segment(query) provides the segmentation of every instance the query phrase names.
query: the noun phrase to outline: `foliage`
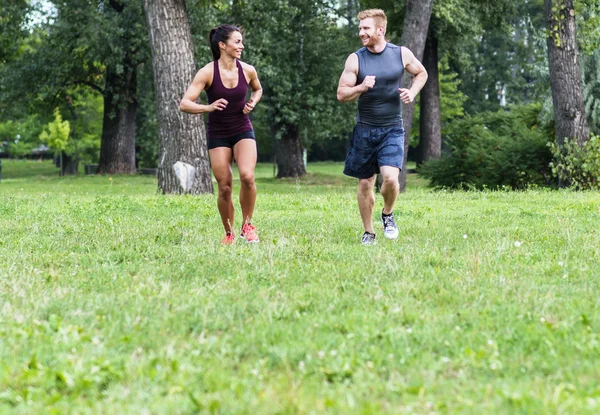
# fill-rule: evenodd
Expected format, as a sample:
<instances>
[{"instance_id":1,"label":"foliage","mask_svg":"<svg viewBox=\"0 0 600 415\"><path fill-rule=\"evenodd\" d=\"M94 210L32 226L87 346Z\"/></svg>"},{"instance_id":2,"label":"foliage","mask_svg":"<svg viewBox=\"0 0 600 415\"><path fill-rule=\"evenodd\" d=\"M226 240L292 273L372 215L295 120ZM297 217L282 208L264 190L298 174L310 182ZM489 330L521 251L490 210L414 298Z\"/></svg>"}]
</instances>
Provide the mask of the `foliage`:
<instances>
[{"instance_id":1,"label":"foliage","mask_svg":"<svg viewBox=\"0 0 600 415\"><path fill-rule=\"evenodd\" d=\"M103 176L57 177L51 164L4 161L3 180L0 186L0 276L2 282L0 316L0 414L55 414L76 413L117 414L451 414L596 414L600 357L600 319L597 312L600 277L599 192L529 190L522 192L435 192L409 185L398 206L403 238L394 242L381 238L381 224L376 222L377 246L360 247L361 221L356 202L356 181L342 176L340 164L310 164L306 179L273 181L269 165L257 168L260 195L255 217L261 239L260 246L219 245L222 227L216 209L216 195L177 198L156 194L156 179L146 176ZM16 176L13 166L29 167L48 167L48 175Z\"/></svg>"},{"instance_id":2,"label":"foliage","mask_svg":"<svg viewBox=\"0 0 600 415\"><path fill-rule=\"evenodd\" d=\"M560 147L555 143L549 143L554 159L550 164L553 174L561 182L577 190L600 190L600 136L593 135L581 147L573 140L565 139L564 145Z\"/></svg>"},{"instance_id":3,"label":"foliage","mask_svg":"<svg viewBox=\"0 0 600 415\"><path fill-rule=\"evenodd\" d=\"M138 162L138 167L143 168L154 168L158 166L158 128L156 112L156 107L152 66L147 64L142 64L138 69L137 85L138 95L138 109L136 113L136 122L137 126L136 137L136 155Z\"/></svg>"},{"instance_id":4,"label":"foliage","mask_svg":"<svg viewBox=\"0 0 600 415\"><path fill-rule=\"evenodd\" d=\"M459 78L457 73L450 70L448 62L448 57L446 54L439 62L440 113L441 117L442 134L445 134L448 125L454 119L459 118L464 116L464 104L468 98L460 89L461 80ZM410 147L417 147L420 137L420 104L417 96L411 132Z\"/></svg>"},{"instance_id":5,"label":"foliage","mask_svg":"<svg viewBox=\"0 0 600 415\"><path fill-rule=\"evenodd\" d=\"M514 189L522 189L532 185L545 185L550 183L551 172L549 166L551 155L547 145L552 139L544 130L538 127L537 119L541 108L541 104L532 104L524 107L513 107L508 111L488 112L454 121L449 127L445 137L445 142L450 151L439 160L433 160L425 164L421 171L423 175L431 180L431 185L438 187L459 188L473 187L478 188L497 188L506 187Z\"/></svg>"},{"instance_id":6,"label":"foliage","mask_svg":"<svg viewBox=\"0 0 600 415\"><path fill-rule=\"evenodd\" d=\"M22 38L26 35L23 27L27 17L30 7L27 0L0 0L0 66L9 61L18 53Z\"/></svg>"},{"instance_id":7,"label":"foliage","mask_svg":"<svg viewBox=\"0 0 600 415\"><path fill-rule=\"evenodd\" d=\"M579 50L585 55L591 54L600 49L600 0L575 0L575 4L577 31L577 39Z\"/></svg>"},{"instance_id":8,"label":"foliage","mask_svg":"<svg viewBox=\"0 0 600 415\"><path fill-rule=\"evenodd\" d=\"M583 90L585 110L586 115L591 131L600 136L600 48L592 54L588 56L582 56L582 71L584 87Z\"/></svg>"},{"instance_id":9,"label":"foliage","mask_svg":"<svg viewBox=\"0 0 600 415\"><path fill-rule=\"evenodd\" d=\"M63 121L62 117L58 108L56 108L54 112L54 120L47 125L42 132L39 137L41 141L47 143L49 147L59 153L66 150L69 140L70 132L71 130L69 121Z\"/></svg>"},{"instance_id":10,"label":"foliage","mask_svg":"<svg viewBox=\"0 0 600 415\"><path fill-rule=\"evenodd\" d=\"M320 141L344 134L351 129L355 109L354 105L342 105L336 101L337 83L347 55L355 50L356 37L350 40L345 29L337 27L336 12L327 1L306 2L301 0L267 0L255 1L249 0L239 5L236 13L245 24L248 62L256 66L265 92L260 105L265 106L264 120L278 139L291 127L296 128L305 147L312 142ZM270 10L267 15L263 10Z\"/></svg>"},{"instance_id":11,"label":"foliage","mask_svg":"<svg viewBox=\"0 0 600 415\"><path fill-rule=\"evenodd\" d=\"M0 149L4 149L9 153L10 157L14 157L18 158L30 155L33 149L40 146L41 142L39 136L43 128L44 124L40 117L34 114L19 120L9 120L4 122L0 122Z\"/></svg>"},{"instance_id":12,"label":"foliage","mask_svg":"<svg viewBox=\"0 0 600 415\"><path fill-rule=\"evenodd\" d=\"M545 35L545 21L543 13L543 2L539 0L525 2L514 2L514 6L500 19L504 24L498 24L489 18L484 20L479 31L470 36L461 37L452 45L455 51L451 56L451 66L460 74L462 90L469 98L465 108L468 113L500 110L501 106L515 104L525 104L539 101L549 87L546 40Z\"/></svg>"}]
</instances>

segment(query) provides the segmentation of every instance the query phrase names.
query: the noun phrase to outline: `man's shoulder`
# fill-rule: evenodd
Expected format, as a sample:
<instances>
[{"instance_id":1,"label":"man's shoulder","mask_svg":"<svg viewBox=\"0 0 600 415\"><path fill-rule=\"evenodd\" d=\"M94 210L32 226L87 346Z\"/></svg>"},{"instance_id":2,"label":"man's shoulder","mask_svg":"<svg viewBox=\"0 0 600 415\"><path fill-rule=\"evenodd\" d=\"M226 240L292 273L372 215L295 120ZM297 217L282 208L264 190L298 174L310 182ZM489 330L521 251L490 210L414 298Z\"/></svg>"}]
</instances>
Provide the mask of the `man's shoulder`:
<instances>
[{"instance_id":1,"label":"man's shoulder","mask_svg":"<svg viewBox=\"0 0 600 415\"><path fill-rule=\"evenodd\" d=\"M395 50L399 51L403 48L402 46L387 42L387 47L391 50Z\"/></svg>"},{"instance_id":2,"label":"man's shoulder","mask_svg":"<svg viewBox=\"0 0 600 415\"><path fill-rule=\"evenodd\" d=\"M354 54L359 55L366 53L367 49L366 47L361 47L360 49L355 52L354 53Z\"/></svg>"}]
</instances>

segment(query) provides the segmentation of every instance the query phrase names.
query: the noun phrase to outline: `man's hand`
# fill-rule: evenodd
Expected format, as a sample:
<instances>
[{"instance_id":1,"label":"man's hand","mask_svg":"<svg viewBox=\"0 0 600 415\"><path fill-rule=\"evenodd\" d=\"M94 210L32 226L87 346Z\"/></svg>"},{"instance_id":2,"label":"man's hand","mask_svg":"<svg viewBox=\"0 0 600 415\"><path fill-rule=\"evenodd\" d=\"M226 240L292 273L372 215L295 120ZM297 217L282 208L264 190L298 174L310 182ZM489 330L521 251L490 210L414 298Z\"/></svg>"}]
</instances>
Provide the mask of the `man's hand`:
<instances>
[{"instance_id":1,"label":"man's hand","mask_svg":"<svg viewBox=\"0 0 600 415\"><path fill-rule=\"evenodd\" d=\"M253 99L249 99L249 100L246 104L243 110L243 113L246 114L250 113L254 108L255 106Z\"/></svg>"},{"instance_id":2,"label":"man's hand","mask_svg":"<svg viewBox=\"0 0 600 415\"><path fill-rule=\"evenodd\" d=\"M207 112L221 111L225 109L228 104L228 101L223 98L222 98L215 101L211 104L209 106L209 111Z\"/></svg>"},{"instance_id":3,"label":"man's hand","mask_svg":"<svg viewBox=\"0 0 600 415\"><path fill-rule=\"evenodd\" d=\"M403 88L399 88L398 90L400 94L400 97L403 103L407 104L412 103L415 97L412 92L408 89Z\"/></svg>"},{"instance_id":4,"label":"man's hand","mask_svg":"<svg viewBox=\"0 0 600 415\"><path fill-rule=\"evenodd\" d=\"M375 83L376 76L366 76L363 81L361 85L363 92L365 92L374 87Z\"/></svg>"}]
</instances>

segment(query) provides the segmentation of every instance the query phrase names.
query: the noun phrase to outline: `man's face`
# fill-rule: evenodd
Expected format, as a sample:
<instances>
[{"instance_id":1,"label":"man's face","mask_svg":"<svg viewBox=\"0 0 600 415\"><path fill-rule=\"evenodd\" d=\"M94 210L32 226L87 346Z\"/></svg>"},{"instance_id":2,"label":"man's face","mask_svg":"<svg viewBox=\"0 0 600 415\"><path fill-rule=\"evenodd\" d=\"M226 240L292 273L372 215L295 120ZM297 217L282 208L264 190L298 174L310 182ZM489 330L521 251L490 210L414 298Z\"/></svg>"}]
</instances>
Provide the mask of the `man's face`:
<instances>
[{"instance_id":1,"label":"man's face","mask_svg":"<svg viewBox=\"0 0 600 415\"><path fill-rule=\"evenodd\" d=\"M376 23L374 18L367 18L359 21L359 36L362 42L363 46L367 46L366 47L375 45L383 34L383 27L376 28Z\"/></svg>"}]
</instances>

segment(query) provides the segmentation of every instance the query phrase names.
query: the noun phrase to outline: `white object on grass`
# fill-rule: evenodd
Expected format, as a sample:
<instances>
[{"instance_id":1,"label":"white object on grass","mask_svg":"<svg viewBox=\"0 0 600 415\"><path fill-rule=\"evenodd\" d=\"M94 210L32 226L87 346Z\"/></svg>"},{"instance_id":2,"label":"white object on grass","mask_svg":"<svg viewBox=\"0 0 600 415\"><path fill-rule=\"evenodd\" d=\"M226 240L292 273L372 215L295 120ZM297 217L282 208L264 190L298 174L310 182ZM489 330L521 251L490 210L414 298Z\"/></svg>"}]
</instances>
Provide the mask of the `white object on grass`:
<instances>
[{"instance_id":1,"label":"white object on grass","mask_svg":"<svg viewBox=\"0 0 600 415\"><path fill-rule=\"evenodd\" d=\"M195 174L196 170L193 166L189 164L184 162L178 161L173 166L174 171L179 181L179 183L183 190L186 192L190 191L192 187L195 180Z\"/></svg>"}]
</instances>

